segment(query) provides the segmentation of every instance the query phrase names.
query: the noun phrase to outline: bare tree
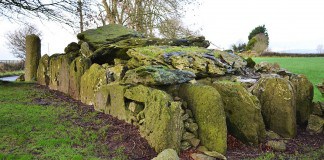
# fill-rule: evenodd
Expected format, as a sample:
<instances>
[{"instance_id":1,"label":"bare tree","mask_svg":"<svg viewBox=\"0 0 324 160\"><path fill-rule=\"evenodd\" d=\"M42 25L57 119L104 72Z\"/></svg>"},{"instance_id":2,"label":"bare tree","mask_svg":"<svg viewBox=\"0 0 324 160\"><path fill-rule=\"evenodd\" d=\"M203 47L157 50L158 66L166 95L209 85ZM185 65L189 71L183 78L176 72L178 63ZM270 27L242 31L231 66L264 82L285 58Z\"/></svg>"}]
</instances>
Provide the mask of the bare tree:
<instances>
[{"instance_id":1,"label":"bare tree","mask_svg":"<svg viewBox=\"0 0 324 160\"><path fill-rule=\"evenodd\" d=\"M319 54L324 53L324 49L322 44L319 44L317 47L317 51Z\"/></svg>"},{"instance_id":2,"label":"bare tree","mask_svg":"<svg viewBox=\"0 0 324 160\"><path fill-rule=\"evenodd\" d=\"M79 16L81 16L80 11L83 11L83 13L89 12L91 7L90 4L91 0L78 0L0 0L0 17L5 17L13 21L21 23L25 23L25 17L34 18L36 17L45 20L55 21L69 26L74 28L78 28L79 26L77 22ZM80 3L83 6L80 9ZM81 25L80 23L80 27L82 27Z\"/></svg>"},{"instance_id":3,"label":"bare tree","mask_svg":"<svg viewBox=\"0 0 324 160\"><path fill-rule=\"evenodd\" d=\"M12 32L7 33L6 36L7 40L8 40L7 44L10 51L15 57L21 59L21 60L25 60L26 54L26 44L25 40L27 35L34 34L39 36L40 38L42 34L34 25L28 24L24 26L24 27Z\"/></svg>"},{"instance_id":4,"label":"bare tree","mask_svg":"<svg viewBox=\"0 0 324 160\"><path fill-rule=\"evenodd\" d=\"M184 6L187 4L192 3L196 0L122 0L124 1L118 0L102 0L102 4L106 14L106 21L110 24L121 24L143 33L149 36L154 36L155 32L159 32L159 26L164 28L168 25L175 25L181 18L184 11ZM179 25L175 28L184 29L184 27L178 27ZM172 21L175 17L178 18L176 21Z\"/></svg>"},{"instance_id":5,"label":"bare tree","mask_svg":"<svg viewBox=\"0 0 324 160\"><path fill-rule=\"evenodd\" d=\"M186 27L184 25L179 18L176 17L172 19L168 19L162 22L159 23L157 27L159 31L159 34L163 37L172 39L173 38L181 38L191 36L199 36L201 32L197 31L193 31Z\"/></svg>"}]
</instances>

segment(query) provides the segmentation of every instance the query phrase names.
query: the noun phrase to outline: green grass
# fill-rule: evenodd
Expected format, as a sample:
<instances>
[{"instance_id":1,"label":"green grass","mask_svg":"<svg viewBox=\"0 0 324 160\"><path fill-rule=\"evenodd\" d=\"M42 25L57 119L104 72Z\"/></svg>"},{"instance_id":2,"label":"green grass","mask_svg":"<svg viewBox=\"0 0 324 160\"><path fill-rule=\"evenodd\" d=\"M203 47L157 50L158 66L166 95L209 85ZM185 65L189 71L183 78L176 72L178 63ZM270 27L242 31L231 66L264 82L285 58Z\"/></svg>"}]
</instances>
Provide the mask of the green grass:
<instances>
[{"instance_id":1,"label":"green grass","mask_svg":"<svg viewBox=\"0 0 324 160\"><path fill-rule=\"evenodd\" d=\"M301 74L303 74L313 83L314 87L314 101L324 101L324 99L319 91L316 87L315 85L321 83L324 79L324 57L257 57L252 59L258 63L264 61L270 62L272 63L276 62L277 63L282 67L280 68L284 68L294 73Z\"/></svg>"},{"instance_id":2,"label":"green grass","mask_svg":"<svg viewBox=\"0 0 324 160\"><path fill-rule=\"evenodd\" d=\"M248 158L245 160L320 160L324 158L324 146L322 146L322 147L316 150L313 150L305 154L302 154L297 152L294 154L288 154L277 152L268 152L261 155L255 158Z\"/></svg>"},{"instance_id":3,"label":"green grass","mask_svg":"<svg viewBox=\"0 0 324 160\"><path fill-rule=\"evenodd\" d=\"M100 119L95 119L96 112L91 112L81 118L79 113L68 106L69 104L53 99L56 105L51 105L43 106L33 102L34 98L52 98L50 94L35 88L35 84L19 83L6 83L0 81L0 159L20 159L24 160L35 159L71 159L75 160L88 159L106 159L112 155L117 159L128 159L123 153L123 148L117 148L116 150L110 151L105 144L99 142L100 133L95 130L75 124L71 119L81 119L85 121L95 121L100 124Z\"/></svg>"},{"instance_id":4,"label":"green grass","mask_svg":"<svg viewBox=\"0 0 324 160\"><path fill-rule=\"evenodd\" d=\"M12 71L4 72L0 72L0 79L2 77L6 77L20 75L24 74L24 71L22 70L18 71Z\"/></svg>"}]
</instances>

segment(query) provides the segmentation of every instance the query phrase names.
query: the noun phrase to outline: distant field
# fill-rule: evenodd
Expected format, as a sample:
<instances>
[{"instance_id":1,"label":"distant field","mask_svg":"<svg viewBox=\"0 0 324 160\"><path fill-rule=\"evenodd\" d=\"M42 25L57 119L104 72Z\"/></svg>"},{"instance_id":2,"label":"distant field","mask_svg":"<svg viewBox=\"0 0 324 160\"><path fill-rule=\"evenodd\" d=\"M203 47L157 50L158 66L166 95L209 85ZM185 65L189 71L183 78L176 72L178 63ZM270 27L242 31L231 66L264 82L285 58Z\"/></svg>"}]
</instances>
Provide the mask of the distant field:
<instances>
[{"instance_id":1,"label":"distant field","mask_svg":"<svg viewBox=\"0 0 324 160\"><path fill-rule=\"evenodd\" d=\"M316 87L315 84L317 84L321 83L324 79L324 57L255 57L257 58L253 58L256 62L257 63L264 61L270 62L272 63L276 62L280 64L281 68L284 68L294 73L303 74L307 76L309 80L313 83L314 87L314 93L315 93L314 97L314 101L324 101L324 99L319 91Z\"/></svg>"}]
</instances>

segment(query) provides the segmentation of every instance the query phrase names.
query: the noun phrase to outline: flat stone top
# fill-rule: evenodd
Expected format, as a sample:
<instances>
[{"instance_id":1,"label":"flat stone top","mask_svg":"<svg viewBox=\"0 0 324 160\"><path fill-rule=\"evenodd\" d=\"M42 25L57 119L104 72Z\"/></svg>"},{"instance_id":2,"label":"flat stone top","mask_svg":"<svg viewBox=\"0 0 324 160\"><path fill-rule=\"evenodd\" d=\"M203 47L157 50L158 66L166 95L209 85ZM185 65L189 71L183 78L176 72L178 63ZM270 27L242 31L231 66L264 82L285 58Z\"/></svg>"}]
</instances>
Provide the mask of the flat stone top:
<instances>
[{"instance_id":1,"label":"flat stone top","mask_svg":"<svg viewBox=\"0 0 324 160\"><path fill-rule=\"evenodd\" d=\"M77 36L78 39L83 40L90 43L94 45L109 43L113 43L119 40L120 40L132 37L143 37L143 35L131 29L125 27L121 25L115 24L109 24L111 25L107 25L100 27L99 27L96 29L90 29L81 33L80 32Z\"/></svg>"}]
</instances>

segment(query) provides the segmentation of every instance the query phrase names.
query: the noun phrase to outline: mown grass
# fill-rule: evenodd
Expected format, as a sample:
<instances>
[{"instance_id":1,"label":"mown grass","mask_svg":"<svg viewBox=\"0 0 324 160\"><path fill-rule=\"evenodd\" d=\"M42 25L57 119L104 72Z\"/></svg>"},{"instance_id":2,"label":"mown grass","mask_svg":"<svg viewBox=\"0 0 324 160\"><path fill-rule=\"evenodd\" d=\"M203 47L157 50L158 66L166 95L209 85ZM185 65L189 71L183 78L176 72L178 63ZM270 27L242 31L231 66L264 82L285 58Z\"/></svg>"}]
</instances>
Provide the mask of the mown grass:
<instances>
[{"instance_id":1,"label":"mown grass","mask_svg":"<svg viewBox=\"0 0 324 160\"><path fill-rule=\"evenodd\" d=\"M324 79L324 57L257 57L252 59L258 63L264 61L274 63L278 63L281 67L286 69L294 73L301 74L303 74L313 83L314 87L314 101L324 101L324 99L318 89L317 89L315 85L321 83Z\"/></svg>"},{"instance_id":2,"label":"mown grass","mask_svg":"<svg viewBox=\"0 0 324 160\"><path fill-rule=\"evenodd\" d=\"M107 159L110 155L114 155L114 159L128 159L122 152L123 148L118 148L111 152L107 147L98 140L100 133L85 127L76 125L66 117L71 117L75 119L81 119L85 121L98 121L95 123L100 123L100 120L94 118L95 112L90 113L84 117L80 117L78 113L66 104L63 102L56 103L56 105L39 105L33 101L36 98L51 96L49 94L36 89L34 84L20 83L15 83L1 82L0 80L0 160L5 159L10 159L14 160L19 159L27 160L32 159L72 159L76 160L83 159Z\"/></svg>"},{"instance_id":3,"label":"mown grass","mask_svg":"<svg viewBox=\"0 0 324 160\"><path fill-rule=\"evenodd\" d=\"M264 154L260 156L255 158L249 158L244 160L322 160L324 157L324 146L322 146L322 147L316 150L313 150L305 154L302 154L297 152L294 154L288 154L277 152L269 152Z\"/></svg>"},{"instance_id":4,"label":"mown grass","mask_svg":"<svg viewBox=\"0 0 324 160\"><path fill-rule=\"evenodd\" d=\"M24 74L24 71L22 70L18 70L20 71L12 71L4 72L0 72L0 78L4 77L15 76Z\"/></svg>"}]
</instances>

